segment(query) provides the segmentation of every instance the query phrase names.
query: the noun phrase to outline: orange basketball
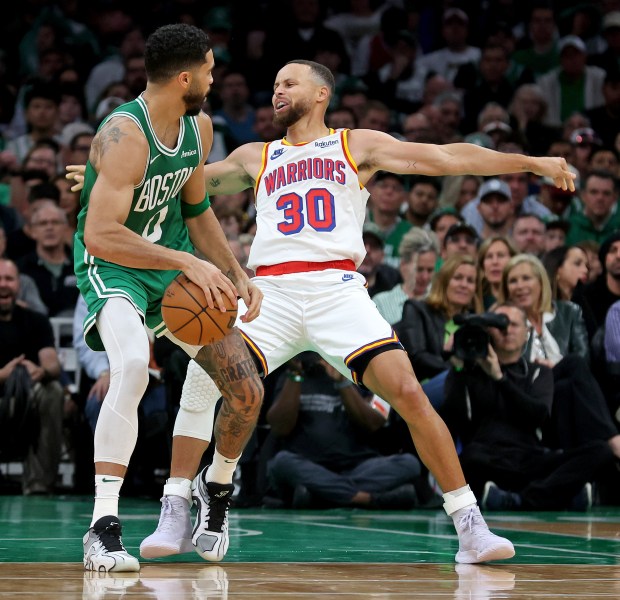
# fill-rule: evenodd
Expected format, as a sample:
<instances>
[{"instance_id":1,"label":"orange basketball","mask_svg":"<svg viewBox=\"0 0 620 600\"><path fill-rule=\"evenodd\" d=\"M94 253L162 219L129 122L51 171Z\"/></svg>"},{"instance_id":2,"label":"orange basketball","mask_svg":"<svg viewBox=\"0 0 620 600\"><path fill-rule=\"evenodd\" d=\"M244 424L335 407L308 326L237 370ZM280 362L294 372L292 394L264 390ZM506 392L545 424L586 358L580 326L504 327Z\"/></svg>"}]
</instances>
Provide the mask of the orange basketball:
<instances>
[{"instance_id":1,"label":"orange basketball","mask_svg":"<svg viewBox=\"0 0 620 600\"><path fill-rule=\"evenodd\" d=\"M188 344L200 346L211 344L227 335L233 328L237 314L237 308L232 305L228 297L222 293L226 308L226 312L222 312L218 308L210 309L207 305L206 298L201 288L190 280L183 274L179 274L171 283L166 290L162 301L162 317L169 331L180 340Z\"/></svg>"}]
</instances>

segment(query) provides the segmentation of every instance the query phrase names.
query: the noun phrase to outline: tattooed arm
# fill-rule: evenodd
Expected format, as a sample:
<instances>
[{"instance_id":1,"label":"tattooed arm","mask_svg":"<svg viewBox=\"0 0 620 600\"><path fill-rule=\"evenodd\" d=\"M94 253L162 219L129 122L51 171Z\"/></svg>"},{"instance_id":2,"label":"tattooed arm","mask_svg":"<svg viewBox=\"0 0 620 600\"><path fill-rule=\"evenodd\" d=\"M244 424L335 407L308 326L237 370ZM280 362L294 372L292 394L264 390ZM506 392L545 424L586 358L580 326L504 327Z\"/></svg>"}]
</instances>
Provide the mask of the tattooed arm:
<instances>
[{"instance_id":1,"label":"tattooed arm","mask_svg":"<svg viewBox=\"0 0 620 600\"><path fill-rule=\"evenodd\" d=\"M125 226L132 203L134 187L143 179L148 158L148 143L136 125L129 118L117 117L109 121L96 135L91 147L90 161L99 174L90 194L84 234L85 243L89 253L110 262L133 268L169 270L181 270L204 291L211 308L215 303L223 306L221 292L225 293L232 299L236 299L236 291L230 281L214 266L189 253L175 250L150 242Z\"/></svg>"}]
</instances>

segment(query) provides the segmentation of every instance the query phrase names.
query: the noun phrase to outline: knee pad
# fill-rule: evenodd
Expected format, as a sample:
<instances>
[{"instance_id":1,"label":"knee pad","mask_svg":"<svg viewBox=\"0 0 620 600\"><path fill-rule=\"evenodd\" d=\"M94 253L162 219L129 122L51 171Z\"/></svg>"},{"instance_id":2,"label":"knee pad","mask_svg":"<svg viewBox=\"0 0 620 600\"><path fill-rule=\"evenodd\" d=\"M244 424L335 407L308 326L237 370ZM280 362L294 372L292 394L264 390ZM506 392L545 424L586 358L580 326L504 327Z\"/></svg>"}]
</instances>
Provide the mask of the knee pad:
<instances>
[{"instance_id":1,"label":"knee pad","mask_svg":"<svg viewBox=\"0 0 620 600\"><path fill-rule=\"evenodd\" d=\"M210 443L212 435L215 407L221 395L219 390L211 378L195 361L191 360L188 365L187 373L182 392L179 411L176 417L173 436L181 435L201 439Z\"/></svg>"}]
</instances>

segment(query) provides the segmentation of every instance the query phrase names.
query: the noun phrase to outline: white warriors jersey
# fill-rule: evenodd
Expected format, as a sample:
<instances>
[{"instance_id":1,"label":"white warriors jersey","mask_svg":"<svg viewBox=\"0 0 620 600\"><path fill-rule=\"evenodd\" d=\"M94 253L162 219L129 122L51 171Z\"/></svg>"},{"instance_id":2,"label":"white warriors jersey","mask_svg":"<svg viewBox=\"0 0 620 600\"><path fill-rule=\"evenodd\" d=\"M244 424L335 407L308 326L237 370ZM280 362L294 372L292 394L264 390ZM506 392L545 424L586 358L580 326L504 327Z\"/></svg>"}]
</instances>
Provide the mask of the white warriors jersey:
<instances>
[{"instance_id":1,"label":"white warriors jersey","mask_svg":"<svg viewBox=\"0 0 620 600\"><path fill-rule=\"evenodd\" d=\"M347 137L348 130L331 131L328 136L293 146L284 139L265 144L263 149L262 168L257 178L255 190L257 217L256 235L251 247L248 263L250 269L292 261L321 262L350 259L359 267L365 255L362 230L369 193L358 181L357 167L348 150Z\"/></svg>"}]
</instances>

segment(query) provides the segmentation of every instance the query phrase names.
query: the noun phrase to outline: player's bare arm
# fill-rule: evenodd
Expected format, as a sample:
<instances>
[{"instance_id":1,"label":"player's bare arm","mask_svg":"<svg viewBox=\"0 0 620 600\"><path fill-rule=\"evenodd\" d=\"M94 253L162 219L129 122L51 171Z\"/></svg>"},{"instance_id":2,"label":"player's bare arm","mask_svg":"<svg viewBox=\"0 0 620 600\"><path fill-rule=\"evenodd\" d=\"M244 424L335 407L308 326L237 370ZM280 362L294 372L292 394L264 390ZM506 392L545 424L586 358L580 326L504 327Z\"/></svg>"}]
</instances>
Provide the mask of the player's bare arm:
<instances>
[{"instance_id":1,"label":"player's bare arm","mask_svg":"<svg viewBox=\"0 0 620 600\"><path fill-rule=\"evenodd\" d=\"M441 145L402 142L385 133L371 130L356 130L349 133L350 149L353 157L357 162L362 183L366 183L376 171L383 170L401 174L421 174L434 176L471 174L483 176L499 175L503 173L528 172L552 178L558 188L574 191L574 175L568 169L565 159L558 157L534 157L511 153L503 153L483 148L474 144L460 143Z\"/></svg>"},{"instance_id":2,"label":"player's bare arm","mask_svg":"<svg viewBox=\"0 0 620 600\"><path fill-rule=\"evenodd\" d=\"M204 173L206 188L209 193L223 195L236 193L254 186L257 177L261 167L263 143L257 142L245 144L235 150L224 160L204 165Z\"/></svg>"},{"instance_id":3,"label":"player's bare arm","mask_svg":"<svg viewBox=\"0 0 620 600\"><path fill-rule=\"evenodd\" d=\"M166 248L152 243L133 232L124 225L131 207L134 187L142 180L149 154L148 143L135 124L129 119L120 117L112 119L98 133L93 143L95 150L91 149L97 162L98 176L91 192L84 233L85 244L89 253L110 262L133 268L183 270L194 261L200 260L187 253Z\"/></svg>"}]
</instances>

